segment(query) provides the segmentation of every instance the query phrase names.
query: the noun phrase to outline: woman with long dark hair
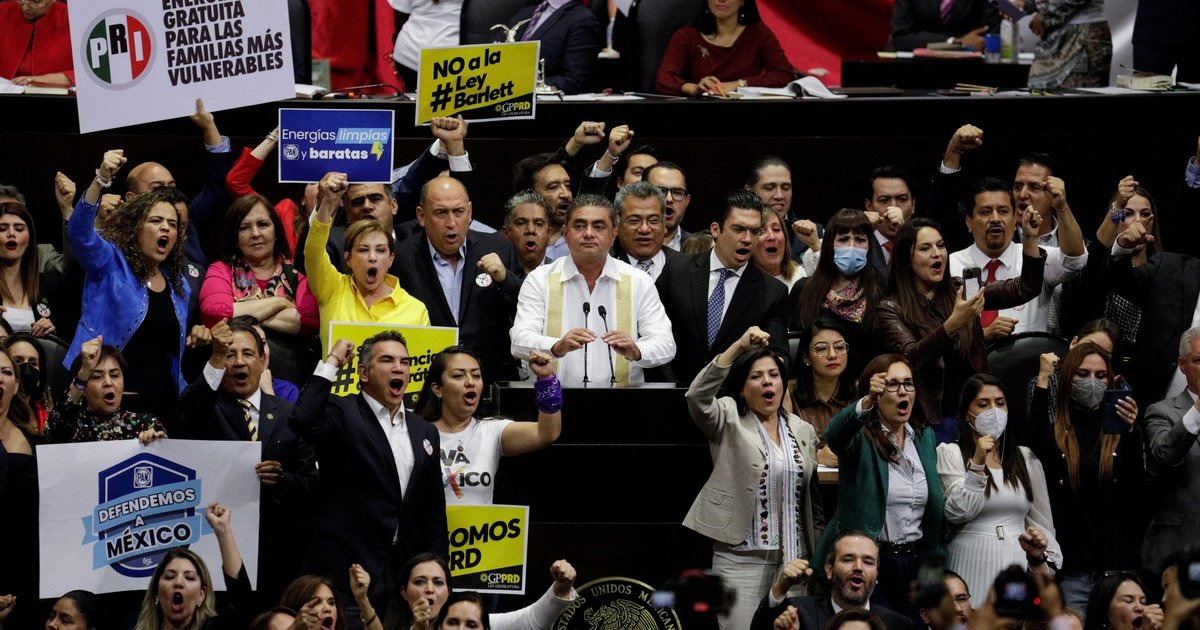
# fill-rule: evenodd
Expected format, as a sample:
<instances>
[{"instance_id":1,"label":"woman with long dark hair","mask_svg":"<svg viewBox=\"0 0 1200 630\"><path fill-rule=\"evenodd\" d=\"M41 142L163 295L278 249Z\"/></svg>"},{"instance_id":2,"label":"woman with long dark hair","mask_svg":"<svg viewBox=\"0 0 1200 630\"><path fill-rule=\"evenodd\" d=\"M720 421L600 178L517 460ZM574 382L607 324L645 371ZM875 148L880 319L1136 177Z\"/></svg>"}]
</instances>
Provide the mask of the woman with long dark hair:
<instances>
[{"instance_id":1,"label":"woman with long dark hair","mask_svg":"<svg viewBox=\"0 0 1200 630\"><path fill-rule=\"evenodd\" d=\"M916 412L919 392L909 360L900 354L883 354L870 361L859 378L858 390L867 394L835 415L824 433L829 446L839 459L839 503L813 557L826 558L840 532L862 530L876 539L879 547L879 581L870 601L916 620L921 619L908 594L909 585L917 576L919 555L940 549L944 526L942 486L937 476L934 433L925 426Z\"/></svg>"},{"instance_id":2,"label":"woman with long dark hair","mask_svg":"<svg viewBox=\"0 0 1200 630\"><path fill-rule=\"evenodd\" d=\"M845 329L843 333L850 348L847 369L852 378L857 376L868 361L877 354L873 330L873 312L883 296L883 280L875 270L874 254L869 244L875 230L862 210L844 209L836 213L826 224L817 266L811 276L798 280L789 296L789 330L803 330L821 316L840 322Z\"/></svg>"},{"instance_id":3,"label":"woman with long dark hair","mask_svg":"<svg viewBox=\"0 0 1200 630\"><path fill-rule=\"evenodd\" d=\"M988 372L980 315L984 309L997 310L1024 304L1041 293L1044 260L1036 239L1040 219L1036 213L1025 213L1022 219L1023 252L1021 277L991 283L971 298L965 298L962 279L950 276L949 257L939 223L925 218L915 218L904 224L897 233L888 275L887 296L876 309L876 329L885 350L905 355L912 364L921 387L918 411L935 432L939 442L953 441L957 435L954 394L969 375Z\"/></svg>"},{"instance_id":4,"label":"woman with long dark hair","mask_svg":"<svg viewBox=\"0 0 1200 630\"><path fill-rule=\"evenodd\" d=\"M760 18L755 0L702 0L700 17L692 24L678 29L669 42L656 75L656 91L665 94L691 96L710 94L726 95L744 86L782 87L794 78L792 68L776 37Z\"/></svg>"},{"instance_id":5,"label":"woman with long dark hair","mask_svg":"<svg viewBox=\"0 0 1200 630\"><path fill-rule=\"evenodd\" d=\"M782 409L787 378L784 360L768 349L769 335L757 327L749 327L738 340L699 371L685 395L693 421L709 440L714 469L686 515L683 525L713 540L713 572L739 593L765 593L784 566L796 559L814 559L812 553L824 524L823 511L817 489L816 434L812 426ZM750 597L737 600L728 615L718 618L721 630L750 627L757 601ZM716 397L722 387L728 396Z\"/></svg>"},{"instance_id":6,"label":"woman with long dark hair","mask_svg":"<svg viewBox=\"0 0 1200 630\"><path fill-rule=\"evenodd\" d=\"M3 317L16 332L27 332L38 338L56 333L55 327L51 320L51 297L57 287L47 287L43 290L39 262L38 241L32 216L23 204L15 202L2 202L0 206L0 289L0 303L4 308Z\"/></svg>"},{"instance_id":7,"label":"woman with long dark hair","mask_svg":"<svg viewBox=\"0 0 1200 630\"><path fill-rule=\"evenodd\" d=\"M1148 603L1143 582L1136 572L1129 571L1115 571L1105 575L1091 591L1084 619L1084 630L1158 630L1163 624L1165 616L1161 606Z\"/></svg>"},{"instance_id":8,"label":"woman with long dark hair","mask_svg":"<svg viewBox=\"0 0 1200 630\"><path fill-rule=\"evenodd\" d=\"M1143 476L1143 440L1137 424L1138 404L1128 395L1112 403L1105 403L1105 392L1114 386L1110 355L1096 344L1084 340L1069 351L1059 366L1056 405L1052 418L1047 412L1048 378L1040 374L1030 408L1031 448L1044 464L1056 529L1065 559L1058 573L1066 605L1081 611L1086 607L1095 576L1106 570L1139 568L1140 536L1137 524L1144 504L1140 494Z\"/></svg>"},{"instance_id":9,"label":"woman with long dark hair","mask_svg":"<svg viewBox=\"0 0 1200 630\"><path fill-rule=\"evenodd\" d=\"M450 346L435 355L425 376L425 385L418 398L415 411L436 426L439 432L443 460L447 467L445 494L447 505L488 505L492 503L495 478L501 457L519 455L545 448L557 440L561 432L562 389L554 372L554 365L550 357L536 352L530 354L529 367L536 378L534 386L538 409L538 422L519 422L504 418L476 418L475 414L485 391L478 355L463 346Z\"/></svg>"},{"instance_id":10,"label":"woman with long dark hair","mask_svg":"<svg viewBox=\"0 0 1200 630\"><path fill-rule=\"evenodd\" d=\"M980 374L969 377L964 384L959 399L959 433L957 442L938 445L938 472L945 492L945 516L951 527L947 567L962 577L972 596L972 607L983 605L990 585L999 572L1011 564L1020 564L1036 571L1045 571L1062 564L1062 555L1057 543L1043 468L1041 463L1029 448L1017 445L1015 437L1007 430L1008 407L1002 381L990 375Z\"/></svg>"}]
</instances>

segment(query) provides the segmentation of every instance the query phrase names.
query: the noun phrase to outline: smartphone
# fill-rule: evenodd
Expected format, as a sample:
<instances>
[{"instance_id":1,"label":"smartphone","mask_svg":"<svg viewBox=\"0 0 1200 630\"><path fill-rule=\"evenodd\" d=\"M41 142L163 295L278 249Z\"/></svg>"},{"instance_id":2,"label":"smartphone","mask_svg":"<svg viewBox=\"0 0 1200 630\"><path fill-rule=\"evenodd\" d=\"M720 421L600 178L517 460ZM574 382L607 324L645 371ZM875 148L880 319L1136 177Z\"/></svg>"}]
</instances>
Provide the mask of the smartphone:
<instances>
[{"instance_id":1,"label":"smartphone","mask_svg":"<svg viewBox=\"0 0 1200 630\"><path fill-rule=\"evenodd\" d=\"M1128 426L1118 413L1117 402L1132 394L1132 390L1122 377L1118 377L1114 382L1113 387L1105 391L1102 407L1103 411L1102 422L1102 432L1105 434L1118 435L1126 432Z\"/></svg>"},{"instance_id":2,"label":"smartphone","mask_svg":"<svg viewBox=\"0 0 1200 630\"><path fill-rule=\"evenodd\" d=\"M1039 606L1040 599L1038 587L1026 570L1018 565L1011 565L999 574L994 583L994 590L996 598L995 609L997 616L1019 620L1040 620L1044 616Z\"/></svg>"},{"instance_id":3,"label":"smartphone","mask_svg":"<svg viewBox=\"0 0 1200 630\"><path fill-rule=\"evenodd\" d=\"M963 269L962 278L965 284L968 280L972 279L976 280L977 287L981 289L984 287L983 282L982 269L979 267L972 267Z\"/></svg>"},{"instance_id":4,"label":"smartphone","mask_svg":"<svg viewBox=\"0 0 1200 630\"><path fill-rule=\"evenodd\" d=\"M1177 567L1177 577L1181 593L1185 598L1190 599L1200 598L1200 556L1194 551L1187 553L1185 557L1178 562Z\"/></svg>"}]
</instances>

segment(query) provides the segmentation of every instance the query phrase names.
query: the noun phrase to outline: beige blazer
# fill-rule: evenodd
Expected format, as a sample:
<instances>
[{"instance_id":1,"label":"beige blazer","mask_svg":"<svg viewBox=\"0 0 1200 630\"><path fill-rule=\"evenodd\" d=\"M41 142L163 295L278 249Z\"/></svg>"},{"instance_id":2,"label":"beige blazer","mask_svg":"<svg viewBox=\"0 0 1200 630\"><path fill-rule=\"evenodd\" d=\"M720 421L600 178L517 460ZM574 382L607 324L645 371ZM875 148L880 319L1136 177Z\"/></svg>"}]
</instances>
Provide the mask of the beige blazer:
<instances>
[{"instance_id":1,"label":"beige blazer","mask_svg":"<svg viewBox=\"0 0 1200 630\"><path fill-rule=\"evenodd\" d=\"M708 437L713 465L713 471L685 517L682 525L716 541L736 546L748 540L756 506L759 479L767 461L767 454L757 427L758 419L751 411L739 416L735 400L730 397L714 398L728 372L728 368L717 367L715 358L705 366L693 381L686 394L690 414L698 427ZM797 416L785 412L787 429L799 445L802 454L805 478L803 504L805 547L811 555L824 527L824 517L817 485L818 481L816 448L817 436L813 427Z\"/></svg>"}]
</instances>

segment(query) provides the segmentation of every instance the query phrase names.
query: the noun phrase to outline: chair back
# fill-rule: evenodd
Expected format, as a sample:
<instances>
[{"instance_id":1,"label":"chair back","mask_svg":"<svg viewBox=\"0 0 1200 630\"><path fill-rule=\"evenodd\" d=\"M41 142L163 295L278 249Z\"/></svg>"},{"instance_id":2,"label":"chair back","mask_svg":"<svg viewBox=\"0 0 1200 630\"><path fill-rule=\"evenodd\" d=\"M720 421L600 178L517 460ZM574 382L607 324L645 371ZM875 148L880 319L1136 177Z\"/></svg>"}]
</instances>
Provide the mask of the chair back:
<instances>
[{"instance_id":1,"label":"chair back","mask_svg":"<svg viewBox=\"0 0 1200 630\"><path fill-rule=\"evenodd\" d=\"M464 45L490 43L503 40L503 35L499 30L493 31L489 29L495 24L507 24L520 9L537 4L539 0L464 0L460 23L460 43Z\"/></svg>"}]
</instances>

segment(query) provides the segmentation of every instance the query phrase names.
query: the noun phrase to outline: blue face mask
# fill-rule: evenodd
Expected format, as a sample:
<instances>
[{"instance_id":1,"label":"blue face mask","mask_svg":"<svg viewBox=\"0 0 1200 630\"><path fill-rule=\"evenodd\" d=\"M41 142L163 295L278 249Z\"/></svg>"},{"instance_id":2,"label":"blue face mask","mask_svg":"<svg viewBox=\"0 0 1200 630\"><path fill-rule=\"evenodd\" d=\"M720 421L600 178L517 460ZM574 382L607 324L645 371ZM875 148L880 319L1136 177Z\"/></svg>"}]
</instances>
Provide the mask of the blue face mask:
<instances>
[{"instance_id":1,"label":"blue face mask","mask_svg":"<svg viewBox=\"0 0 1200 630\"><path fill-rule=\"evenodd\" d=\"M834 247L834 260L835 264L842 273L847 276L853 276L857 274L865 268L867 261L867 250L862 248L850 246L851 247Z\"/></svg>"}]
</instances>

